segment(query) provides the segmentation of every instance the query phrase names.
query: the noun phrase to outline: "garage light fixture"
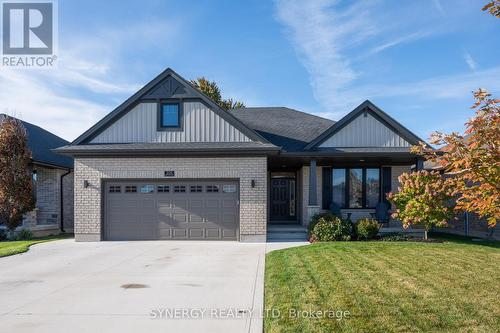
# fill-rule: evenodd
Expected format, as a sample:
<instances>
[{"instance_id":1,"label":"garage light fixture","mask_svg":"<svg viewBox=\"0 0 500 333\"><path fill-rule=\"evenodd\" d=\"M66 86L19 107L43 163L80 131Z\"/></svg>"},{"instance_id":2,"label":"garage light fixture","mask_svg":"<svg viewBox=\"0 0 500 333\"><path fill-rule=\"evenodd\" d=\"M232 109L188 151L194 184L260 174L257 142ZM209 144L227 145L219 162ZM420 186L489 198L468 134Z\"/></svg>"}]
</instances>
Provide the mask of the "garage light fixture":
<instances>
[{"instance_id":1,"label":"garage light fixture","mask_svg":"<svg viewBox=\"0 0 500 333\"><path fill-rule=\"evenodd\" d=\"M83 188L88 188L90 184L88 180L84 180L83 186L85 187Z\"/></svg>"},{"instance_id":2,"label":"garage light fixture","mask_svg":"<svg viewBox=\"0 0 500 333\"><path fill-rule=\"evenodd\" d=\"M253 178L251 181L251 187L254 188L255 188L256 184L256 182Z\"/></svg>"}]
</instances>

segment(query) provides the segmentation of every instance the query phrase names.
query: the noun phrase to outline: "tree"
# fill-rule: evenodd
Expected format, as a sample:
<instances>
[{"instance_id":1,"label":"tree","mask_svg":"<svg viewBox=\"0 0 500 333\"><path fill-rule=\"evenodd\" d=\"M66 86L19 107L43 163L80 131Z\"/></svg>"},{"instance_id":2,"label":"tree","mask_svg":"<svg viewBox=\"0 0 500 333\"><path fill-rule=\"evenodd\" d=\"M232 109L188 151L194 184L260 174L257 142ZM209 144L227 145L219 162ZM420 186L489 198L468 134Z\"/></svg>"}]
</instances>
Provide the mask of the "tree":
<instances>
[{"instance_id":1,"label":"tree","mask_svg":"<svg viewBox=\"0 0 500 333\"><path fill-rule=\"evenodd\" d=\"M195 80L191 80L191 84L196 88L202 92L216 102L219 106L225 110L228 110L238 108L245 107L244 103L239 101L235 101L231 98L225 99L222 96L220 89L215 81L209 81L204 77L200 77Z\"/></svg>"},{"instance_id":2,"label":"tree","mask_svg":"<svg viewBox=\"0 0 500 333\"><path fill-rule=\"evenodd\" d=\"M401 185L398 189L398 193L388 193L388 199L396 208L391 216L402 221L404 229L414 225L423 225L425 228L425 239L427 239L427 233L430 228L435 227L442 227L447 225L447 221L453 217L453 182L449 179L444 179L437 171L429 172L424 170L411 173L404 173L398 178Z\"/></svg>"},{"instance_id":3,"label":"tree","mask_svg":"<svg viewBox=\"0 0 500 333\"><path fill-rule=\"evenodd\" d=\"M448 174L453 174L452 181L455 189L453 194L458 195L456 209L476 213L482 218L486 218L490 227L495 226L500 217L500 100L492 98L490 94L483 88L473 93L476 101L471 108L476 110L475 116L466 123L466 130L463 136L457 133L445 134L438 132L432 134L430 143L441 146L441 149L433 150L422 143L417 147L413 147L412 151L422 155L437 164Z\"/></svg>"},{"instance_id":4,"label":"tree","mask_svg":"<svg viewBox=\"0 0 500 333\"><path fill-rule=\"evenodd\" d=\"M500 0L493 0L488 3L482 8L482 11L486 11L490 13L492 15L498 18L500 18Z\"/></svg>"},{"instance_id":5,"label":"tree","mask_svg":"<svg viewBox=\"0 0 500 333\"><path fill-rule=\"evenodd\" d=\"M27 134L25 128L19 120L7 116L0 124L0 221L4 223L9 230L13 230L22 223L23 215L33 209L35 204L32 194L32 189L31 174L29 166L31 158L31 152L27 145Z\"/></svg>"}]
</instances>

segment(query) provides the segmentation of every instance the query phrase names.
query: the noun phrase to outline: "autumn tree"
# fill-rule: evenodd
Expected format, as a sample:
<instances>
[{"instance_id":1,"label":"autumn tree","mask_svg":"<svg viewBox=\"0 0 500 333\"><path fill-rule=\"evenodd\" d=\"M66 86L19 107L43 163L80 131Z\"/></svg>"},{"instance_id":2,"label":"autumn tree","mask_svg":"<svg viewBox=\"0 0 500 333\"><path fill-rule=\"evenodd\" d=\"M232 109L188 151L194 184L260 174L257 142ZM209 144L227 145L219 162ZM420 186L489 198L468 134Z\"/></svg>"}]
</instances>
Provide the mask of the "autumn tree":
<instances>
[{"instance_id":1,"label":"autumn tree","mask_svg":"<svg viewBox=\"0 0 500 333\"><path fill-rule=\"evenodd\" d=\"M412 151L422 155L440 166L445 173L453 175L450 179L454 186L454 193L457 197L456 210L472 212L487 220L490 227L495 226L500 217L500 100L493 98L485 89L480 89L473 94L476 101L471 108L476 110L475 116L466 123L466 129L463 136L457 133L445 134L437 132L431 136L430 143L442 148L435 150L431 149L423 143L416 147L412 147Z\"/></svg>"},{"instance_id":2,"label":"autumn tree","mask_svg":"<svg viewBox=\"0 0 500 333\"><path fill-rule=\"evenodd\" d=\"M453 216L453 195L454 191L452 179L442 177L436 170L431 172L423 170L411 173L404 173L398 178L400 185L397 193L388 193L388 199L396 208L391 217L402 221L404 229L414 225L422 225L425 229L425 239L427 239L427 233L433 227L444 227Z\"/></svg>"},{"instance_id":3,"label":"autumn tree","mask_svg":"<svg viewBox=\"0 0 500 333\"><path fill-rule=\"evenodd\" d=\"M488 12L492 15L498 18L500 18L500 0L495 0L488 2L482 9L483 11L487 11Z\"/></svg>"},{"instance_id":4,"label":"autumn tree","mask_svg":"<svg viewBox=\"0 0 500 333\"><path fill-rule=\"evenodd\" d=\"M0 120L0 222L5 224L9 230L13 230L22 223L23 215L34 208L34 200L32 196L32 188L31 175L29 165L31 158L31 152L27 145L27 134L25 128L19 120L9 117Z\"/></svg>"},{"instance_id":5,"label":"autumn tree","mask_svg":"<svg viewBox=\"0 0 500 333\"><path fill-rule=\"evenodd\" d=\"M221 91L216 82L207 80L205 77L200 77L195 80L191 80L191 84L196 88L202 92L216 102L219 106L225 110L228 110L238 108L245 107L244 103L240 102L241 101L236 101L231 98L225 99L222 96Z\"/></svg>"}]
</instances>

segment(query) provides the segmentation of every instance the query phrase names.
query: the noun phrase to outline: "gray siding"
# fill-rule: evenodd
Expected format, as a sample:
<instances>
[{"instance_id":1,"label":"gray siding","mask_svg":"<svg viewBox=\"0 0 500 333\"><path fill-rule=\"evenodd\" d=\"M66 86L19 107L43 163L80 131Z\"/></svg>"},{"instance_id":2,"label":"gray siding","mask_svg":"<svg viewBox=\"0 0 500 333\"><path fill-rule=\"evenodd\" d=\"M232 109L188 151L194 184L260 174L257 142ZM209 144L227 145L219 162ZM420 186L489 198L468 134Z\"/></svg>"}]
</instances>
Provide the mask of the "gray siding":
<instances>
[{"instance_id":1,"label":"gray siding","mask_svg":"<svg viewBox=\"0 0 500 333\"><path fill-rule=\"evenodd\" d=\"M157 130L157 103L140 103L125 115L110 126L92 140L91 143L155 143L178 142L247 142L251 141L248 137L215 113L202 103L198 102L183 102L183 125L182 130L162 131Z\"/></svg>"},{"instance_id":2,"label":"gray siding","mask_svg":"<svg viewBox=\"0 0 500 333\"><path fill-rule=\"evenodd\" d=\"M367 112L366 117L363 113L337 132L320 145L320 147L409 147L410 145L406 140L368 113Z\"/></svg>"}]
</instances>

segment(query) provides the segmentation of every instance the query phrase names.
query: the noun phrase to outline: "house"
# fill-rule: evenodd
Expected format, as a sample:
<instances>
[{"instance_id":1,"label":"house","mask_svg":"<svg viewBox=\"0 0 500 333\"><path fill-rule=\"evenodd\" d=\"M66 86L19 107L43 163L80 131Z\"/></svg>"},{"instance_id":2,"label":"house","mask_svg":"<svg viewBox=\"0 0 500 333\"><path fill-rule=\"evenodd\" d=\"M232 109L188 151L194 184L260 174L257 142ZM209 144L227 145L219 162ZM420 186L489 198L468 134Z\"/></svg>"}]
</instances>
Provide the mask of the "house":
<instances>
[{"instance_id":1,"label":"house","mask_svg":"<svg viewBox=\"0 0 500 333\"><path fill-rule=\"evenodd\" d=\"M70 144L55 151L75 158L75 236L77 241L171 239L265 241L268 223L294 223L307 225L312 215L329 208L332 201L342 208L342 214L354 220L371 216L377 203L385 198L386 193L396 188L397 176L414 166L421 168L423 163L410 153L410 146L418 143L419 138L369 101L363 103L338 122L286 108L245 108L226 112L171 69L167 69Z\"/></svg>"},{"instance_id":2,"label":"house","mask_svg":"<svg viewBox=\"0 0 500 333\"><path fill-rule=\"evenodd\" d=\"M486 218L482 218L474 212L456 212L454 218L447 222L447 226L436 229L436 231L465 236L484 238L500 240L500 225L490 226ZM447 172L444 167L431 160L424 161L424 169L428 171L436 171L447 177L455 177L454 173ZM446 151L449 147L445 146L439 149ZM465 140L469 140L469 135L465 135Z\"/></svg>"},{"instance_id":3,"label":"house","mask_svg":"<svg viewBox=\"0 0 500 333\"><path fill-rule=\"evenodd\" d=\"M26 130L28 139L28 146L32 153L32 157L30 166L32 174L33 186L33 192L36 202L36 208L24 216L23 224L20 228L31 230L35 236L42 236L50 234L57 234L62 231L67 232L73 232L73 158L57 154L51 150L69 143L67 141L37 126L27 122L19 120ZM0 114L0 123L6 118L11 116Z\"/></svg>"}]
</instances>

